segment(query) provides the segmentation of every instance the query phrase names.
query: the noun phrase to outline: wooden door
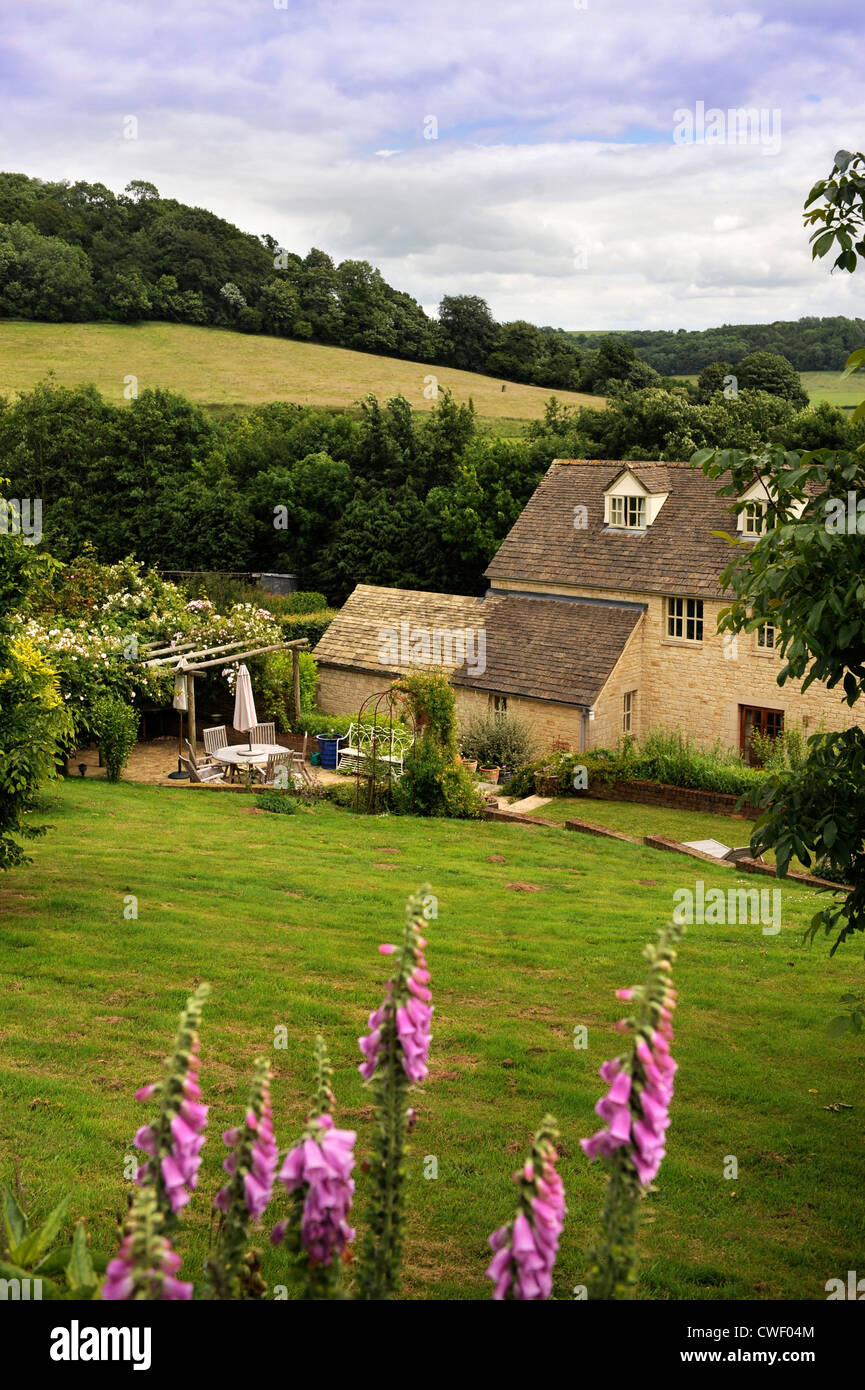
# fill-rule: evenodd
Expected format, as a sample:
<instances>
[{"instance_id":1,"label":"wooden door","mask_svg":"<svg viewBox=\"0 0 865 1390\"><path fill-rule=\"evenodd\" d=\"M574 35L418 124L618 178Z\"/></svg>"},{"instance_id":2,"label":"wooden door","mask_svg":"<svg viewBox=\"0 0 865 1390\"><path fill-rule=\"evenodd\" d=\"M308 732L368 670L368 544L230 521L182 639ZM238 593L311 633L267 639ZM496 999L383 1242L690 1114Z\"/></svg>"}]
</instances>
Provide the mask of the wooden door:
<instances>
[{"instance_id":1,"label":"wooden door","mask_svg":"<svg viewBox=\"0 0 865 1390\"><path fill-rule=\"evenodd\" d=\"M776 709L740 705L740 749L744 758L749 764L759 765L751 747L752 736L756 733L776 739L784 730L784 712Z\"/></svg>"}]
</instances>

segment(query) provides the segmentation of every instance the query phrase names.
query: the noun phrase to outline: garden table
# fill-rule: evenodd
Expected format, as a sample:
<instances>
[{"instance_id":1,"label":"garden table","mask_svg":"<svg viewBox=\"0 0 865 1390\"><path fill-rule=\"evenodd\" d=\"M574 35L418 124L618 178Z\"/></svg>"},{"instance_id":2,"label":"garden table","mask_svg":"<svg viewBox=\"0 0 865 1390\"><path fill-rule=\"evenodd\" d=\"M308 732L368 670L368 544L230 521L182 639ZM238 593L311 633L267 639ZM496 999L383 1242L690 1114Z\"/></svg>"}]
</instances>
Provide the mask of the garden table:
<instances>
[{"instance_id":1,"label":"garden table","mask_svg":"<svg viewBox=\"0 0 865 1390\"><path fill-rule=\"evenodd\" d=\"M213 752L212 756L218 761L228 766L229 780L234 778L239 768L251 764L255 765L266 764L268 756L282 754L292 751L281 745L275 744L253 743L251 750L248 745L234 745L222 747Z\"/></svg>"}]
</instances>

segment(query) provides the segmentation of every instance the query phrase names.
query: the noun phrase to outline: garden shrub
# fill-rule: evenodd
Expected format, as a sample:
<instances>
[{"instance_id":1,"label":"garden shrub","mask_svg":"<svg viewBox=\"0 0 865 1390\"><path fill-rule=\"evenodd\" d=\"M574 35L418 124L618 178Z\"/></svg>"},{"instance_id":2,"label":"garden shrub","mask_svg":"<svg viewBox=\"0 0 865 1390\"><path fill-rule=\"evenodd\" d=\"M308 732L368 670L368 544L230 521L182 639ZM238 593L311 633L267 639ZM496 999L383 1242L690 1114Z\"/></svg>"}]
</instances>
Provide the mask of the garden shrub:
<instances>
[{"instance_id":1,"label":"garden shrub","mask_svg":"<svg viewBox=\"0 0 865 1390\"><path fill-rule=\"evenodd\" d=\"M257 807L265 811L280 814L295 814L297 809L291 794L273 789L267 789L256 796Z\"/></svg>"},{"instance_id":2,"label":"garden shrub","mask_svg":"<svg viewBox=\"0 0 865 1390\"><path fill-rule=\"evenodd\" d=\"M55 774L57 762L72 740L73 722L63 698L57 672L13 615L30 593L32 560L20 536L0 531L0 871L25 860L20 841L43 832L29 820L40 786Z\"/></svg>"},{"instance_id":3,"label":"garden shrub","mask_svg":"<svg viewBox=\"0 0 865 1390\"><path fill-rule=\"evenodd\" d=\"M306 637L312 649L318 643L336 616L338 610L324 609L314 613L303 613L289 614L277 618L284 638L288 641Z\"/></svg>"},{"instance_id":4,"label":"garden shrub","mask_svg":"<svg viewBox=\"0 0 865 1390\"><path fill-rule=\"evenodd\" d=\"M341 808L354 810L356 805L356 789L354 780L341 784L337 783L331 784L324 788L322 794L323 799L328 801Z\"/></svg>"},{"instance_id":5,"label":"garden shrub","mask_svg":"<svg viewBox=\"0 0 865 1390\"><path fill-rule=\"evenodd\" d=\"M478 761L479 766L517 769L526 763L532 752L533 741L529 724L512 714L490 711L471 715L461 729L459 739L460 749L464 758Z\"/></svg>"},{"instance_id":6,"label":"garden shrub","mask_svg":"<svg viewBox=\"0 0 865 1390\"><path fill-rule=\"evenodd\" d=\"M293 656L291 651L277 651L269 653L261 659L261 671L256 682L255 695L260 716L276 723L278 731L284 733L292 729L293 689ZM302 650L299 654L300 668L300 692L301 714L314 712L318 677L317 666L311 652Z\"/></svg>"},{"instance_id":7,"label":"garden shrub","mask_svg":"<svg viewBox=\"0 0 865 1390\"><path fill-rule=\"evenodd\" d=\"M116 696L107 695L100 698L94 706L94 715L96 732L108 782L118 782L136 741L139 721L138 711Z\"/></svg>"},{"instance_id":8,"label":"garden shrub","mask_svg":"<svg viewBox=\"0 0 865 1390\"><path fill-rule=\"evenodd\" d=\"M708 750L699 748L690 737L677 731L655 730L649 732L640 746L629 736L622 737L614 749L596 749L583 753L555 752L521 767L507 785L509 795L525 796L537 791L542 779L554 779L554 795L575 795L574 778L576 768L585 767L588 794L596 785L639 780L740 796L761 785L766 775L763 769L747 765L736 750L726 748L718 741Z\"/></svg>"},{"instance_id":9,"label":"garden shrub","mask_svg":"<svg viewBox=\"0 0 865 1390\"><path fill-rule=\"evenodd\" d=\"M445 673L432 670L413 672L397 681L391 689L406 700L416 723L417 735L414 745L405 757L403 774L393 786L393 807L399 813L472 819L482 813L484 801L465 768L457 762L457 724L455 695Z\"/></svg>"}]
</instances>

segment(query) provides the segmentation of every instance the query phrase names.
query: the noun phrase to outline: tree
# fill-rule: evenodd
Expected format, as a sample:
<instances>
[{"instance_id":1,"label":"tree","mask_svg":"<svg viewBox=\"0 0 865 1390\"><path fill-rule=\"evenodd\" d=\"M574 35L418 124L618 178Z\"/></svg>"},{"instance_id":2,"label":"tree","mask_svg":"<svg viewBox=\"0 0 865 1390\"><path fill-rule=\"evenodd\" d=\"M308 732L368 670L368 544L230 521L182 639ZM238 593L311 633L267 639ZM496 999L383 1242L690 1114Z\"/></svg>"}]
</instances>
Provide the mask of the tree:
<instances>
[{"instance_id":1,"label":"tree","mask_svg":"<svg viewBox=\"0 0 865 1390\"><path fill-rule=\"evenodd\" d=\"M759 350L744 357L735 370L739 387L764 391L790 401L798 409L805 409L809 403L809 397L802 384L798 373L784 356Z\"/></svg>"},{"instance_id":2,"label":"tree","mask_svg":"<svg viewBox=\"0 0 865 1390\"><path fill-rule=\"evenodd\" d=\"M262 323L265 332L277 335L291 336L300 313L300 303L296 288L286 279L274 279L266 282L262 289L258 306L261 313Z\"/></svg>"},{"instance_id":3,"label":"tree","mask_svg":"<svg viewBox=\"0 0 865 1390\"><path fill-rule=\"evenodd\" d=\"M533 380L544 351L544 336L538 328L525 321L514 321L500 325L497 345L487 359L486 370L492 375L503 376L513 381L528 382Z\"/></svg>"},{"instance_id":4,"label":"tree","mask_svg":"<svg viewBox=\"0 0 865 1390\"><path fill-rule=\"evenodd\" d=\"M718 361L707 364L699 374L697 384L699 401L706 404L713 395L723 390L726 379L732 374L733 369L729 362Z\"/></svg>"},{"instance_id":5,"label":"tree","mask_svg":"<svg viewBox=\"0 0 865 1390\"><path fill-rule=\"evenodd\" d=\"M133 203L151 202L158 200L159 196L158 190L153 183L143 180L133 180L126 185L125 192Z\"/></svg>"},{"instance_id":6,"label":"tree","mask_svg":"<svg viewBox=\"0 0 865 1390\"><path fill-rule=\"evenodd\" d=\"M84 252L55 237L39 235L36 231L19 223L0 226L0 315L52 321L80 321L88 317L92 301L92 278L88 259Z\"/></svg>"},{"instance_id":7,"label":"tree","mask_svg":"<svg viewBox=\"0 0 865 1390\"><path fill-rule=\"evenodd\" d=\"M856 706L865 689L865 460L861 447L854 452L824 448L800 453L779 446L754 456L733 451L695 453L692 462L723 483L718 492L738 497L759 478L771 498L768 530L755 543L737 545L720 581L733 592L733 602L721 616L720 627L733 632L751 630L770 620L776 629L776 643L785 662L778 676L779 684L801 678L803 691L816 679L839 691L848 706ZM774 847L779 874L785 873L794 854L806 866L814 862L825 875L852 888L812 918L810 935L835 933L832 952L865 925L865 731L856 725L838 732L817 732L808 738L806 759L795 770L770 775L758 797L764 812L750 840L754 852ZM837 244L836 268L852 273L865 253L865 155L838 152L829 178L814 185L806 201L805 224L823 223L812 236L814 258L822 258ZM848 365L852 371L865 359L865 349L853 354ZM825 205L807 211L820 198Z\"/></svg>"},{"instance_id":8,"label":"tree","mask_svg":"<svg viewBox=\"0 0 865 1390\"><path fill-rule=\"evenodd\" d=\"M447 360L452 365L463 370L484 371L490 354L497 342L498 331L488 305L484 299L475 295L444 296L439 305L439 321L449 343Z\"/></svg>"}]
</instances>

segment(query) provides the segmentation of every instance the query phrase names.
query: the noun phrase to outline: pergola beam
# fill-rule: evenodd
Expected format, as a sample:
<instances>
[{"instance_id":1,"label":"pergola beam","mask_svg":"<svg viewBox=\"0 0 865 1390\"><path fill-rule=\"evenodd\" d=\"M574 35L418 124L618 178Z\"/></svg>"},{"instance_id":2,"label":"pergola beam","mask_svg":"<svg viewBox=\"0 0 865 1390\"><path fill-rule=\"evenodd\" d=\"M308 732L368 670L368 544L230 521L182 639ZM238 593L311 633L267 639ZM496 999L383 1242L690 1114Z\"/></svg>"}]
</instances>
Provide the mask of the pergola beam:
<instances>
[{"instance_id":1,"label":"pergola beam","mask_svg":"<svg viewBox=\"0 0 865 1390\"><path fill-rule=\"evenodd\" d=\"M225 644L206 647L197 647L194 643L188 644L183 647L165 648L167 655L158 655L149 657L144 664L156 666L170 663L174 659L174 655L182 655L186 657L196 657L208 655L213 653L228 652L244 643L241 639Z\"/></svg>"},{"instance_id":2,"label":"pergola beam","mask_svg":"<svg viewBox=\"0 0 865 1390\"><path fill-rule=\"evenodd\" d=\"M237 662L275 651L283 650L292 651L292 703L294 720L300 719L300 673L299 652L310 645L306 637L268 645L261 648L238 652L228 650L240 644L232 642L225 647L202 648L202 654L212 651L227 653L213 659L197 662L182 668L177 664L175 670L184 676L187 694L188 738L194 750L197 740L195 686L195 676L214 667ZM173 658L162 658L146 663L150 665L162 665Z\"/></svg>"},{"instance_id":3,"label":"pergola beam","mask_svg":"<svg viewBox=\"0 0 865 1390\"><path fill-rule=\"evenodd\" d=\"M234 653L229 656L221 657L187 666L184 674L194 674L215 666L247 659L273 651L300 649L308 646L308 638L302 638L270 645L257 649Z\"/></svg>"}]
</instances>

